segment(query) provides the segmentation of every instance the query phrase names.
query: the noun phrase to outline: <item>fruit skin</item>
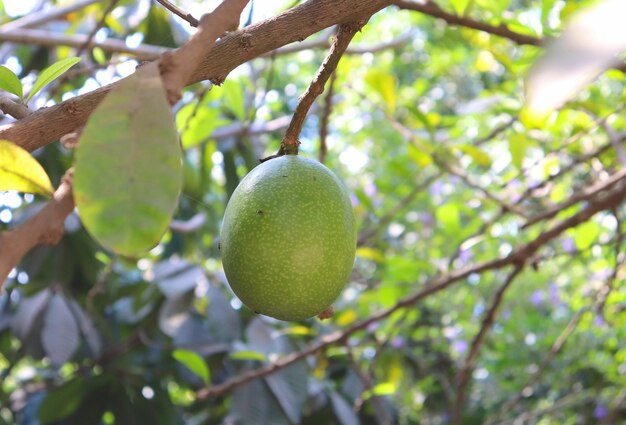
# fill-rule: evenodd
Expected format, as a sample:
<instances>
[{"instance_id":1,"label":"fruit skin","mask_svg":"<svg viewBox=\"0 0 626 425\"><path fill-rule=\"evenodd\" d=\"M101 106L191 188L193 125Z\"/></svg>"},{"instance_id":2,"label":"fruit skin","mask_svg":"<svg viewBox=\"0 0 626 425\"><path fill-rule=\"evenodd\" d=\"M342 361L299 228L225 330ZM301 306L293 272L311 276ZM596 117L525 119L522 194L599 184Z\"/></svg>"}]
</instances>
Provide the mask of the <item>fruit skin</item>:
<instances>
[{"instance_id":1,"label":"fruit skin","mask_svg":"<svg viewBox=\"0 0 626 425\"><path fill-rule=\"evenodd\" d=\"M345 285L353 266L356 248L356 224L348 193L339 179L327 168L318 162L294 155L286 155L261 163L244 178L234 192L226 207L221 233L221 248L224 270L231 288L244 304L256 312L283 320L302 320L316 315L326 309L338 296Z\"/></svg>"}]
</instances>

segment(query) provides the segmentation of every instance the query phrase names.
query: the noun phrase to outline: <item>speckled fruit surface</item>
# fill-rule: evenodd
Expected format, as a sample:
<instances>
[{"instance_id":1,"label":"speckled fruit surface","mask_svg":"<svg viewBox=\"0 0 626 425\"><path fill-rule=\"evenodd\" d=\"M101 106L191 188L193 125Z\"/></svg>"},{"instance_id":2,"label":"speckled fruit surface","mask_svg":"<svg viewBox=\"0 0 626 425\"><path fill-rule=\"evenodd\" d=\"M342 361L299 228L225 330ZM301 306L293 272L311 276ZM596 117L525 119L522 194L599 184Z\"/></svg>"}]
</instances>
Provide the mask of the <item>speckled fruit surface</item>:
<instances>
[{"instance_id":1,"label":"speckled fruit surface","mask_svg":"<svg viewBox=\"0 0 626 425\"><path fill-rule=\"evenodd\" d=\"M253 169L240 183L234 192L226 208L221 233L221 250L224 269L230 286L243 303L256 312L283 320L301 320L317 315L333 303L346 283L353 266L356 247L356 229L354 216L348 194L342 183L328 168L316 161L293 155L285 155L265 162Z\"/></svg>"}]
</instances>

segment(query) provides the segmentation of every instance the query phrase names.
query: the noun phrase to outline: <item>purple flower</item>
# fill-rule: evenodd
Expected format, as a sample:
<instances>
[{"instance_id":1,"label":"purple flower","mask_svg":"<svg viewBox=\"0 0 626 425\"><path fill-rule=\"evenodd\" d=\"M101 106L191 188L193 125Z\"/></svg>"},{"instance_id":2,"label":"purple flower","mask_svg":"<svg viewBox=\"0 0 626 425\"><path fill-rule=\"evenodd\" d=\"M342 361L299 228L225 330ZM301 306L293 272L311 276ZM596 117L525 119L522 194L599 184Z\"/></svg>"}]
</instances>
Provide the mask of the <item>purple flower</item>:
<instances>
[{"instance_id":1,"label":"purple flower","mask_svg":"<svg viewBox=\"0 0 626 425\"><path fill-rule=\"evenodd\" d=\"M571 253L575 252L576 247L574 241L571 237L567 237L562 240L562 247L565 252L570 253Z\"/></svg>"},{"instance_id":2,"label":"purple flower","mask_svg":"<svg viewBox=\"0 0 626 425\"><path fill-rule=\"evenodd\" d=\"M537 306L543 301L544 297L544 293L543 291L538 289L534 291L530 298L531 303L536 307Z\"/></svg>"},{"instance_id":3,"label":"purple flower","mask_svg":"<svg viewBox=\"0 0 626 425\"><path fill-rule=\"evenodd\" d=\"M391 342L391 346L396 349L403 347L404 343L404 338L401 336L395 336Z\"/></svg>"},{"instance_id":4,"label":"purple flower","mask_svg":"<svg viewBox=\"0 0 626 425\"><path fill-rule=\"evenodd\" d=\"M598 404L595 409L594 412L594 418L598 420L601 420L607 417L609 412L608 413L608 409L604 406L600 404Z\"/></svg>"},{"instance_id":5,"label":"purple flower","mask_svg":"<svg viewBox=\"0 0 626 425\"><path fill-rule=\"evenodd\" d=\"M355 207L359 205L360 203L357 197L351 192L350 193L350 200L353 207Z\"/></svg>"},{"instance_id":6,"label":"purple flower","mask_svg":"<svg viewBox=\"0 0 626 425\"><path fill-rule=\"evenodd\" d=\"M437 196L442 194L444 185L440 180L436 180L430 187L429 191L430 191L431 196Z\"/></svg>"},{"instance_id":7,"label":"purple flower","mask_svg":"<svg viewBox=\"0 0 626 425\"><path fill-rule=\"evenodd\" d=\"M561 304L560 291L558 286L554 283L550 283L548 293L549 291L549 297L551 304L555 307L559 306Z\"/></svg>"},{"instance_id":8,"label":"purple flower","mask_svg":"<svg viewBox=\"0 0 626 425\"><path fill-rule=\"evenodd\" d=\"M463 263L469 262L473 257L473 256L472 252L468 249L462 249L459 253L459 257L458 255L459 260Z\"/></svg>"},{"instance_id":9,"label":"purple flower","mask_svg":"<svg viewBox=\"0 0 626 425\"><path fill-rule=\"evenodd\" d=\"M375 197L378 193L378 189L375 183L371 182L369 182L364 186L364 191L367 196L371 198Z\"/></svg>"},{"instance_id":10,"label":"purple flower","mask_svg":"<svg viewBox=\"0 0 626 425\"><path fill-rule=\"evenodd\" d=\"M465 353L467 351L468 345L466 341L462 340L455 340L452 346L454 350L461 354Z\"/></svg>"}]
</instances>

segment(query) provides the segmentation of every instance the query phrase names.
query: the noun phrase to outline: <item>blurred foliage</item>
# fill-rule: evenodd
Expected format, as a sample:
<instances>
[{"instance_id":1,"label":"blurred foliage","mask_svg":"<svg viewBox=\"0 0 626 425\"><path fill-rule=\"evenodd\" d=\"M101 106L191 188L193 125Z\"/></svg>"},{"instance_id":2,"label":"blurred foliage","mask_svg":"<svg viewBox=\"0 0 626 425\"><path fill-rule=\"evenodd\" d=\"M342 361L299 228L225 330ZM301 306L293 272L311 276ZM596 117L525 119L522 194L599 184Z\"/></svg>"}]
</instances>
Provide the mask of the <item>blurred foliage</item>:
<instances>
[{"instance_id":1,"label":"blurred foliage","mask_svg":"<svg viewBox=\"0 0 626 425\"><path fill-rule=\"evenodd\" d=\"M347 183L359 225L359 247L353 274L330 319L288 323L257 316L241 305L229 289L220 265L219 228L225 203L241 178L263 157L276 152L289 117L326 53L321 49L265 56L238 67L220 88L205 82L189 87L175 110L184 156L184 187L175 222L192 225L193 231L168 231L158 246L140 259L118 258L95 243L83 228L76 212L66 220L64 238L57 246L35 248L11 274L0 296L0 424L359 424L388 423L432 425L450 423L459 373L495 292L506 278L504 269L475 274L355 333L344 342L210 400L198 400L195 393L269 363L362 320L416 292L442 273L503 256L548 228L545 222L523 229L524 220L546 210L621 167L615 144L623 142L625 73L611 69L538 128L529 129L517 120L523 101L523 78L543 50L470 29L451 25L430 16L391 7L375 15L352 43L361 47L390 41L409 33L404 42L376 52L346 55L338 67L329 122L327 165ZM626 292L623 286L623 206L600 214L547 243L510 286L476 360L463 411L463 423L554 424L620 423L626 420ZM533 36L558 36L567 17L590 2L553 0L439 0L442 9ZM173 47L188 37L188 25L147 0L119 1L95 36ZM60 79L33 96L30 107L39 108L94 89L133 72L137 64L134 58L93 49L82 52L82 61ZM67 47L43 48L27 45L2 45L0 61L20 78L27 94L46 66L77 54ZM24 221L44 204L44 198L0 192L0 231ZM42 27L68 34L89 33L101 19L108 2L99 2ZM56 142L34 153L56 186L74 154ZM301 155L318 157L319 129L325 110L320 100L303 128ZM299 2L255 2L251 22L257 22ZM24 10L26 2L7 0L0 2L0 23L38 10ZM198 17L215 2L180 1L179 5ZM578 203L553 218L557 221L581 209ZM558 354L551 347L564 335L568 338ZM516 207L514 213L504 210L501 201Z\"/></svg>"}]
</instances>

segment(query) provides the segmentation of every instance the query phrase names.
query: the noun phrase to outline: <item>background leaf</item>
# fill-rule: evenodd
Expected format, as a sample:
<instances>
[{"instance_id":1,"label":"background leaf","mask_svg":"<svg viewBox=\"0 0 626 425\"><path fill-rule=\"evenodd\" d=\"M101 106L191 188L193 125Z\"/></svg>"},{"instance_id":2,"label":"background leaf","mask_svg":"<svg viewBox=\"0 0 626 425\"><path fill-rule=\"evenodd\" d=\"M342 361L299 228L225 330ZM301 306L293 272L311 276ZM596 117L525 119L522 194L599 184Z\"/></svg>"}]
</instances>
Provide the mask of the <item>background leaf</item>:
<instances>
[{"instance_id":1,"label":"background leaf","mask_svg":"<svg viewBox=\"0 0 626 425\"><path fill-rule=\"evenodd\" d=\"M43 70L35 82L30 92L25 101L27 104L31 98L43 88L63 74L74 65L78 63L82 59L75 57L63 59L51 65L47 68Z\"/></svg>"},{"instance_id":2,"label":"background leaf","mask_svg":"<svg viewBox=\"0 0 626 425\"><path fill-rule=\"evenodd\" d=\"M21 82L15 74L9 69L4 66L0 66L0 89L6 90L8 92L17 95L21 100L23 97L23 90Z\"/></svg>"},{"instance_id":3,"label":"background leaf","mask_svg":"<svg viewBox=\"0 0 626 425\"><path fill-rule=\"evenodd\" d=\"M207 365L204 359L197 353L193 351L189 350L178 349L172 352L172 356L191 371L202 379L204 383L208 385L210 382L210 373Z\"/></svg>"},{"instance_id":4,"label":"background leaf","mask_svg":"<svg viewBox=\"0 0 626 425\"><path fill-rule=\"evenodd\" d=\"M69 360L75 352L79 342L79 331L76 320L72 314L64 297L59 293L52 296L45 314L42 332L42 343L45 350L53 365L59 367Z\"/></svg>"},{"instance_id":5,"label":"background leaf","mask_svg":"<svg viewBox=\"0 0 626 425\"><path fill-rule=\"evenodd\" d=\"M166 99L156 65L145 65L130 77L122 81L102 102L91 116L82 134L76 154L74 181L75 200L85 227L103 245L121 254L132 256L146 251L155 246L166 230L178 200L182 182L182 165L174 121Z\"/></svg>"},{"instance_id":6,"label":"background leaf","mask_svg":"<svg viewBox=\"0 0 626 425\"><path fill-rule=\"evenodd\" d=\"M51 196L54 190L48 176L43 168L32 155L22 148L6 140L0 140L0 191L15 190L20 192L38 194L46 196Z\"/></svg>"}]
</instances>

